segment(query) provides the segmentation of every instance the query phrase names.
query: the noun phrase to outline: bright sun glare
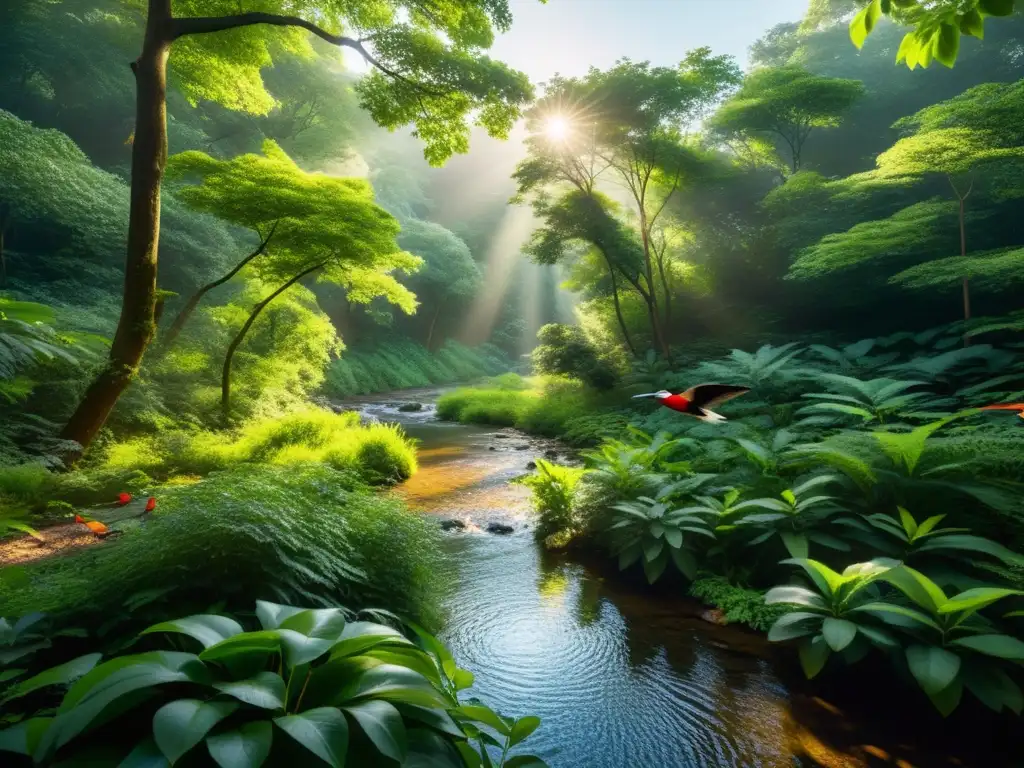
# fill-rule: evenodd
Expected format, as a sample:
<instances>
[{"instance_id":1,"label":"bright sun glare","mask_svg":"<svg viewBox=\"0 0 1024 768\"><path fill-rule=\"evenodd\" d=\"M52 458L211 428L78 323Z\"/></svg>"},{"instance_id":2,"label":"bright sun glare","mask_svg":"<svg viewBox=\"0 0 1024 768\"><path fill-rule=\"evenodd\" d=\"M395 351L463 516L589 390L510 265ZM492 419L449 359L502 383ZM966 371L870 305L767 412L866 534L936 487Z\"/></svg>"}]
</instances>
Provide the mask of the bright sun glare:
<instances>
[{"instance_id":1,"label":"bright sun glare","mask_svg":"<svg viewBox=\"0 0 1024 768\"><path fill-rule=\"evenodd\" d=\"M559 116L555 116L547 119L545 131L549 138L558 141L564 140L568 136L569 130L569 125L565 118Z\"/></svg>"}]
</instances>

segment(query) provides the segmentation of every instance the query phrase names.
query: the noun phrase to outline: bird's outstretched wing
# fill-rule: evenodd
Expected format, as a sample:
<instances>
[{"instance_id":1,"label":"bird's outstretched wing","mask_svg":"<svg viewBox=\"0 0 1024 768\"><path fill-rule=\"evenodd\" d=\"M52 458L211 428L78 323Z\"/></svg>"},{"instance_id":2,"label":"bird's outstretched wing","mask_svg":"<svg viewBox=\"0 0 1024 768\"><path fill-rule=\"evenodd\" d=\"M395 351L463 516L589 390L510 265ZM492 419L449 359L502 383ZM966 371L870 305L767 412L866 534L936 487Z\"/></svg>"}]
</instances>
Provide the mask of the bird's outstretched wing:
<instances>
[{"instance_id":1,"label":"bird's outstretched wing","mask_svg":"<svg viewBox=\"0 0 1024 768\"><path fill-rule=\"evenodd\" d=\"M704 408L716 405L740 396L751 390L747 387L717 384L702 384L692 388L680 394L695 406Z\"/></svg>"}]
</instances>

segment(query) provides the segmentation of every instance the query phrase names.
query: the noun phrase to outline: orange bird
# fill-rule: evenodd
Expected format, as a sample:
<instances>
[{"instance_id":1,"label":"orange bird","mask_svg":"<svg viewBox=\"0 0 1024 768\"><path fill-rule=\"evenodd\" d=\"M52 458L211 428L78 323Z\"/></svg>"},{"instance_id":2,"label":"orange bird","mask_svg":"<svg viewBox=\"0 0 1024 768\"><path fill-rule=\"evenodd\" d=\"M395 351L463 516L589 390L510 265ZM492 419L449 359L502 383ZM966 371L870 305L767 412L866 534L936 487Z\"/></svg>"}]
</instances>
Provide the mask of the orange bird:
<instances>
[{"instance_id":1,"label":"orange bird","mask_svg":"<svg viewBox=\"0 0 1024 768\"><path fill-rule=\"evenodd\" d=\"M120 506L124 506L128 504L132 500L132 496L128 493L123 492L118 495L118 502Z\"/></svg>"},{"instance_id":2,"label":"orange bird","mask_svg":"<svg viewBox=\"0 0 1024 768\"><path fill-rule=\"evenodd\" d=\"M145 508L145 512L152 512L156 505L156 501L155 497L149 497L146 504Z\"/></svg>"},{"instance_id":3,"label":"orange bird","mask_svg":"<svg viewBox=\"0 0 1024 768\"><path fill-rule=\"evenodd\" d=\"M1024 419L1024 402L1020 403L997 405L993 405L980 408L980 410L986 411L991 410L996 410L1017 411L1020 418Z\"/></svg>"},{"instance_id":4,"label":"orange bird","mask_svg":"<svg viewBox=\"0 0 1024 768\"><path fill-rule=\"evenodd\" d=\"M76 514L74 522L82 524L89 528L92 532L98 536L106 536L109 532L109 528L104 524L97 521L88 521Z\"/></svg>"}]
</instances>

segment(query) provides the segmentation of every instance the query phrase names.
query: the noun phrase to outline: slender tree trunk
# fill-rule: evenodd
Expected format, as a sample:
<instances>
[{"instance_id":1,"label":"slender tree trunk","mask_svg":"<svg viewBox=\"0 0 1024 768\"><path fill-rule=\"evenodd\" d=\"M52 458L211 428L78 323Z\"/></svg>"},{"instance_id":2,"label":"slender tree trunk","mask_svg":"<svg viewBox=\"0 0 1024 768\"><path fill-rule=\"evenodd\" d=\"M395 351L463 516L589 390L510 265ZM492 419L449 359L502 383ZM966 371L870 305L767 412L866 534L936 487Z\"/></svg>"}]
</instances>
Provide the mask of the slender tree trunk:
<instances>
[{"instance_id":1,"label":"slender tree trunk","mask_svg":"<svg viewBox=\"0 0 1024 768\"><path fill-rule=\"evenodd\" d=\"M222 392L221 405L225 420L228 415L230 408L230 378L233 356L256 320L262 311L275 299L293 285L303 278L324 267L327 262L321 262L295 275L255 306L243 326L232 340L228 348L222 370Z\"/></svg>"},{"instance_id":2,"label":"slender tree trunk","mask_svg":"<svg viewBox=\"0 0 1024 768\"><path fill-rule=\"evenodd\" d=\"M429 326L425 346L429 352L431 349L431 345L436 323L441 309L441 302L439 301L433 315Z\"/></svg>"},{"instance_id":3,"label":"slender tree trunk","mask_svg":"<svg viewBox=\"0 0 1024 768\"><path fill-rule=\"evenodd\" d=\"M167 156L166 101L166 76L171 18L170 0L149 0L144 43L141 55L132 67L135 74L137 98L135 137L133 141L129 224L122 309L106 366L93 381L66 425L61 436L87 447L101 429L121 394L136 374L144 353L155 332L154 316L157 302L156 278L160 221L160 188Z\"/></svg>"},{"instance_id":4,"label":"slender tree trunk","mask_svg":"<svg viewBox=\"0 0 1024 768\"><path fill-rule=\"evenodd\" d=\"M615 270L610 260L606 258L612 285L614 306L619 325L626 345L633 357L637 357L637 352L630 335L622 312Z\"/></svg>"},{"instance_id":5,"label":"slender tree trunk","mask_svg":"<svg viewBox=\"0 0 1024 768\"><path fill-rule=\"evenodd\" d=\"M666 361L671 362L671 352L664 334L658 306L657 289L654 279L651 255L651 248L647 218L641 208L640 224L642 244L644 256L644 272L649 291L647 298L648 312L656 344Z\"/></svg>"},{"instance_id":6,"label":"slender tree trunk","mask_svg":"<svg viewBox=\"0 0 1024 768\"><path fill-rule=\"evenodd\" d=\"M958 200L959 228L960 234L961 258L966 257L967 253L965 216L965 204L973 189L973 181L966 194L961 194L951 178L949 178L950 184ZM965 322L971 319L970 289L968 276L965 274L962 278L962 293L963 313ZM969 332L966 328L963 337L964 347L971 346L971 337Z\"/></svg>"},{"instance_id":7,"label":"slender tree trunk","mask_svg":"<svg viewBox=\"0 0 1024 768\"><path fill-rule=\"evenodd\" d=\"M249 254L227 273L218 279L207 284L197 290L178 314L165 335L161 343L159 352L162 356L170 350L189 319L203 298L208 292L230 280L245 266L264 252L273 236L278 223L275 223L266 238L262 240L258 248Z\"/></svg>"},{"instance_id":8,"label":"slender tree trunk","mask_svg":"<svg viewBox=\"0 0 1024 768\"><path fill-rule=\"evenodd\" d=\"M8 207L4 204L0 204L0 288L4 285L6 281L5 241L5 236L10 223L11 215Z\"/></svg>"}]
</instances>

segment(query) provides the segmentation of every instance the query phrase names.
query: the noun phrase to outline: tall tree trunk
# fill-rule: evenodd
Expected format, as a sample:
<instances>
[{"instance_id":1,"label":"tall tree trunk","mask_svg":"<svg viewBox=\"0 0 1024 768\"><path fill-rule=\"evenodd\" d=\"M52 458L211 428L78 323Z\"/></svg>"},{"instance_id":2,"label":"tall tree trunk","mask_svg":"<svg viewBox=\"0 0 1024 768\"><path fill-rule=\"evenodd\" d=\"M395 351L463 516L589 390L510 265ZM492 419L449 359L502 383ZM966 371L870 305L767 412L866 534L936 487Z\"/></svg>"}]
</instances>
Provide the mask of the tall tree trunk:
<instances>
[{"instance_id":1,"label":"tall tree trunk","mask_svg":"<svg viewBox=\"0 0 1024 768\"><path fill-rule=\"evenodd\" d=\"M273 236L277 225L276 221L267 237L261 241L259 247L249 254L227 273L218 279L207 284L197 290L178 314L165 335L160 345L159 354L164 355L170 350L192 314L202 299L208 292L225 283L232 278L245 266L264 252Z\"/></svg>"},{"instance_id":2,"label":"tall tree trunk","mask_svg":"<svg viewBox=\"0 0 1024 768\"><path fill-rule=\"evenodd\" d=\"M429 352L431 349L431 345L435 328L436 322L440 313L441 307L441 302L439 301L433 315L429 326L425 346Z\"/></svg>"},{"instance_id":3,"label":"tall tree trunk","mask_svg":"<svg viewBox=\"0 0 1024 768\"><path fill-rule=\"evenodd\" d=\"M255 306L243 326L232 340L228 348L222 370L222 392L221 405L223 414L226 420L230 409L230 376L233 357L237 349L260 314L272 301L301 279L324 267L327 262L321 262L295 275Z\"/></svg>"},{"instance_id":4,"label":"tall tree trunk","mask_svg":"<svg viewBox=\"0 0 1024 768\"><path fill-rule=\"evenodd\" d=\"M665 360L671 363L671 351L665 337L658 306L657 289L653 274L649 229L646 215L641 207L640 225L641 229L641 237L644 256L644 272L648 288L648 295L646 299L648 307L648 312L656 345L660 350Z\"/></svg>"},{"instance_id":5,"label":"tall tree trunk","mask_svg":"<svg viewBox=\"0 0 1024 768\"><path fill-rule=\"evenodd\" d=\"M156 278L160 221L160 188L167 156L166 101L166 76L171 16L170 0L149 0L144 43L141 55L132 67L135 74L137 99L135 137L133 141L129 224L122 309L106 366L92 382L60 435L65 439L76 441L85 448L91 443L105 422L121 394L136 374L144 353L155 332L154 316L157 302Z\"/></svg>"},{"instance_id":6,"label":"tall tree trunk","mask_svg":"<svg viewBox=\"0 0 1024 768\"><path fill-rule=\"evenodd\" d=\"M614 306L617 318L623 337L624 341L632 356L637 358L637 352L630 335L622 312L615 270L610 260L606 258L608 265L610 278L612 283L613 299Z\"/></svg>"},{"instance_id":7,"label":"tall tree trunk","mask_svg":"<svg viewBox=\"0 0 1024 768\"><path fill-rule=\"evenodd\" d=\"M961 194L951 178L950 183L958 200L959 208L959 222L961 253L961 257L965 258L967 254L965 218L965 204L973 189L973 181L966 194ZM962 293L963 313L965 322L971 319L970 289L968 275L963 275L962 280ZM969 332L966 328L963 337L964 347L971 346L971 337Z\"/></svg>"}]
</instances>

